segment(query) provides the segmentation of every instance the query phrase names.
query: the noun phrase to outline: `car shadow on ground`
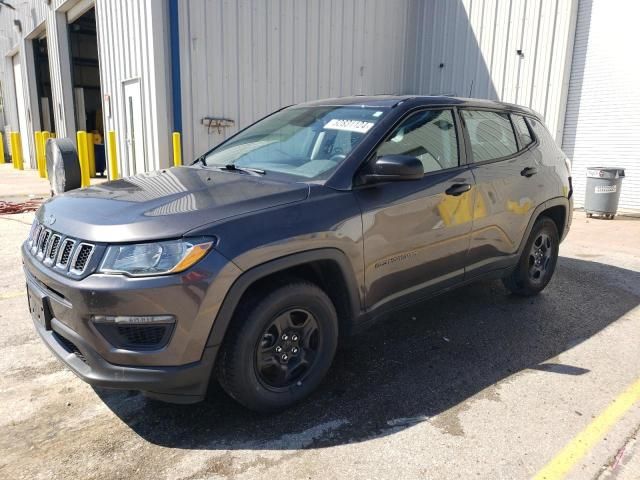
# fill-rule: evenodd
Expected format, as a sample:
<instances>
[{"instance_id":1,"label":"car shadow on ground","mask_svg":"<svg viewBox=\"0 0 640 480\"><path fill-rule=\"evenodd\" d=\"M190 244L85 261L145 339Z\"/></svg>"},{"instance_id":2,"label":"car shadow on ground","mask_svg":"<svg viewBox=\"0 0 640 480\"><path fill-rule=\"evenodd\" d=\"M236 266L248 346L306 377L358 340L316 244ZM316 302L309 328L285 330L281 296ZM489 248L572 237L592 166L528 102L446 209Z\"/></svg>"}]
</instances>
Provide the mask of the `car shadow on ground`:
<instances>
[{"instance_id":1,"label":"car shadow on ground","mask_svg":"<svg viewBox=\"0 0 640 480\"><path fill-rule=\"evenodd\" d=\"M619 319L640 303L640 273L594 262L562 257L559 261L557 273L546 290L535 298L521 298L509 295L500 282L478 282L398 312L340 347L328 377L316 393L300 405L277 415L261 415L247 411L225 395L219 387L213 387L205 402L189 406L173 405L147 400L139 393L96 389L98 394L114 413L141 437L154 444L176 448L223 450L236 449L283 449L316 448L361 441L390 434L445 412L505 378L527 369L534 369L548 375L580 375L588 373L588 366L564 365L555 357L592 336ZM441 427L454 434L463 434L452 418Z\"/></svg>"}]
</instances>

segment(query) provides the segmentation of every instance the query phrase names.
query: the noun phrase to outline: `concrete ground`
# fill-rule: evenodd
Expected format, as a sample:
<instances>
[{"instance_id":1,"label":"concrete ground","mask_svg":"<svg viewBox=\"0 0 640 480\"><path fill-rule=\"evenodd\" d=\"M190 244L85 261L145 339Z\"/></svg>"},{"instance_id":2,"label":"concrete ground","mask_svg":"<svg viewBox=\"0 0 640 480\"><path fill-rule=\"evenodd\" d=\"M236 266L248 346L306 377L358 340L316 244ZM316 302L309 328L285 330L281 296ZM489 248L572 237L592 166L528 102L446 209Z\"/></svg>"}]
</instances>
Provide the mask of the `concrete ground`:
<instances>
[{"instance_id":1,"label":"concrete ground","mask_svg":"<svg viewBox=\"0 0 640 480\"><path fill-rule=\"evenodd\" d=\"M327 380L307 402L280 415L262 416L245 411L216 388L205 403L192 406L174 406L149 401L138 393L92 389L63 367L39 340L28 316L18 249L28 230L33 214L0 217L0 447L0 478L150 478L191 479L214 478L435 478L532 478L554 459L550 478L556 478L569 466L568 478L640 479L640 403L636 400L640 368L640 221L620 216L613 221L589 220L577 212L571 233L563 245L556 275L545 291L534 299L510 297L499 281L476 283L396 314L340 348Z\"/></svg>"},{"instance_id":2,"label":"concrete ground","mask_svg":"<svg viewBox=\"0 0 640 480\"><path fill-rule=\"evenodd\" d=\"M21 170L14 169L12 163L0 163L0 201L19 202L23 202L29 200L42 200L50 197L50 185L48 180L40 178L37 170L28 168ZM106 181L106 178L91 178L91 184L96 184Z\"/></svg>"}]
</instances>

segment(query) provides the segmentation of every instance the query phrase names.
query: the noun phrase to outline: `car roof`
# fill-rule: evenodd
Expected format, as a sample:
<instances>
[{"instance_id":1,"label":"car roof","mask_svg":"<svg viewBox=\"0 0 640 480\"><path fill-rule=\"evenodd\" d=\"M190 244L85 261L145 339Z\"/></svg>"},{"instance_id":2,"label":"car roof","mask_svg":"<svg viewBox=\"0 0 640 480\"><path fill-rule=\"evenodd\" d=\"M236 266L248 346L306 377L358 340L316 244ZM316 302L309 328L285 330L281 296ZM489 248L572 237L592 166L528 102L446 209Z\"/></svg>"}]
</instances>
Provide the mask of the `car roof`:
<instances>
[{"instance_id":1,"label":"car roof","mask_svg":"<svg viewBox=\"0 0 640 480\"><path fill-rule=\"evenodd\" d=\"M381 95L360 95L323 99L307 102L299 105L310 106L356 106L389 108L393 108L400 105L409 106L458 106L488 108L513 111L540 117L536 112L529 108L509 103L491 100L459 97L440 95L435 96L425 95L392 95L385 94Z\"/></svg>"}]
</instances>

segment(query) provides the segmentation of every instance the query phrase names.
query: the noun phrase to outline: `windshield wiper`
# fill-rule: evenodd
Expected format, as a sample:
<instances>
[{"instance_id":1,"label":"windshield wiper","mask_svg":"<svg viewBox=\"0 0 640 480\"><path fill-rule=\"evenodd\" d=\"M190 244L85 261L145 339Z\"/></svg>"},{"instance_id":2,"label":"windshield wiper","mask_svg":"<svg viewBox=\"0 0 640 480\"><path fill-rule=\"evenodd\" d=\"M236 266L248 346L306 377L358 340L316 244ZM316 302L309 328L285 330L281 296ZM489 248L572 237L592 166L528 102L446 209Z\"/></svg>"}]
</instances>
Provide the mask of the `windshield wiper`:
<instances>
[{"instance_id":1,"label":"windshield wiper","mask_svg":"<svg viewBox=\"0 0 640 480\"><path fill-rule=\"evenodd\" d=\"M227 165L218 167L221 169L228 171L237 171L249 174L256 175L263 175L267 173L263 170L251 167L240 167L233 164L227 164Z\"/></svg>"},{"instance_id":2,"label":"windshield wiper","mask_svg":"<svg viewBox=\"0 0 640 480\"><path fill-rule=\"evenodd\" d=\"M204 166L206 167L207 165L206 159L204 155L203 155L194 160L191 165L196 165L194 164L200 163Z\"/></svg>"},{"instance_id":3,"label":"windshield wiper","mask_svg":"<svg viewBox=\"0 0 640 480\"><path fill-rule=\"evenodd\" d=\"M266 171L259 169L251 167L240 167L233 164L228 164L223 166L215 166L214 168L221 170L228 171L235 171L257 176L265 175Z\"/></svg>"}]
</instances>

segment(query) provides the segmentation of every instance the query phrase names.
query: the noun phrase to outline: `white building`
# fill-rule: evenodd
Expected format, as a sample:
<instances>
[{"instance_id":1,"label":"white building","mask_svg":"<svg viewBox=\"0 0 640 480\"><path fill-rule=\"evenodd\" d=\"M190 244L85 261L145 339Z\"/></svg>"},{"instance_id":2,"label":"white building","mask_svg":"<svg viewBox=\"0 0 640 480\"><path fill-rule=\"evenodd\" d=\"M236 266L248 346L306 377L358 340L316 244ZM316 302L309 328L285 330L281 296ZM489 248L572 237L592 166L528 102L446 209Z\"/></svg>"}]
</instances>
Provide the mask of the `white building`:
<instances>
[{"instance_id":1,"label":"white building","mask_svg":"<svg viewBox=\"0 0 640 480\"><path fill-rule=\"evenodd\" d=\"M232 133L281 106L313 99L356 94L397 93L442 94L491 98L526 105L543 114L552 133L574 162L576 204L582 203L586 166L620 166L627 170L620 207L640 211L640 88L634 85L640 71L640 58L633 50L640 37L635 21L640 17L640 3L631 0L147 0L3 0L16 10L0 5L0 87L4 97L4 112L0 112L0 128L22 132L24 158L33 158L33 131L52 130L59 136L74 137L76 130L116 131L120 169L125 175L171 165L171 131L182 132L184 158L189 160Z\"/></svg>"}]
</instances>

